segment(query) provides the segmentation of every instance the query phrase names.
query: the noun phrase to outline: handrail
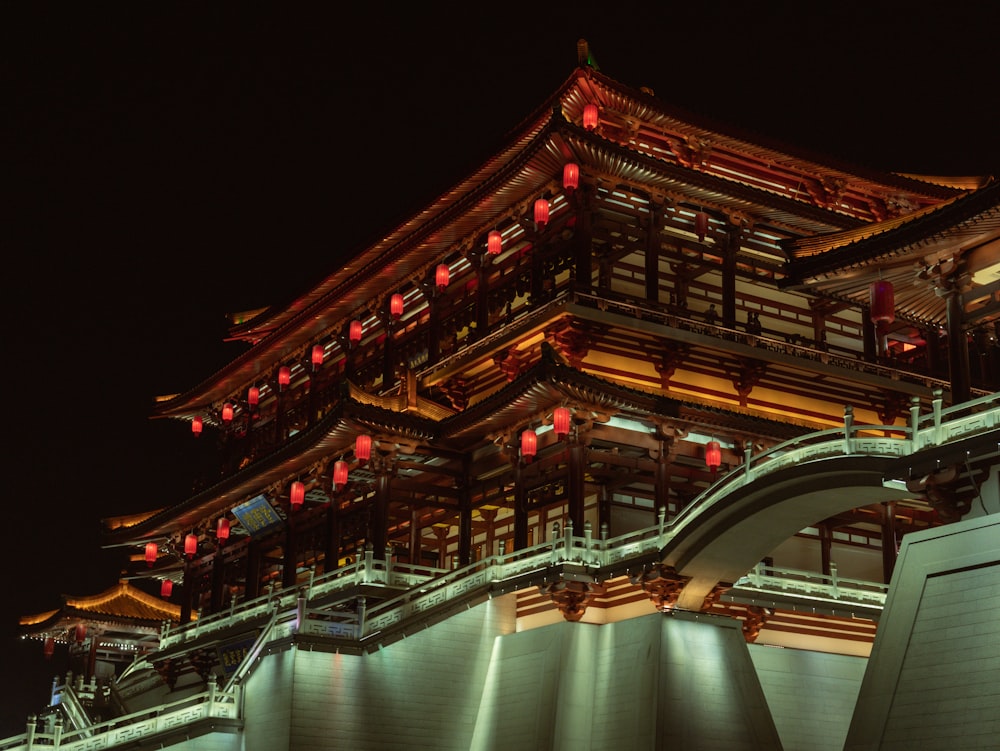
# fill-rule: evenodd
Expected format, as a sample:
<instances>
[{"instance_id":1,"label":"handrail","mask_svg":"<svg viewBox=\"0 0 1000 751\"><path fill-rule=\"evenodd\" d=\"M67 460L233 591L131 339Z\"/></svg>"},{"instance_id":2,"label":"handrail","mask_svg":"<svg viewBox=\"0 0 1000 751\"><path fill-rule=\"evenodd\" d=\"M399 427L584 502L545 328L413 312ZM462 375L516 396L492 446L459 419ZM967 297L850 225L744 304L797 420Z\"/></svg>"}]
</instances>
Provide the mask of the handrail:
<instances>
[{"instance_id":1,"label":"handrail","mask_svg":"<svg viewBox=\"0 0 1000 751\"><path fill-rule=\"evenodd\" d=\"M935 410L929 426L921 428L917 419L910 427L879 425L854 425L851 410L845 411L844 427L819 431L791 439L757 454L746 451L742 468L729 472L700 494L669 523L668 536L675 536L707 507L722 501L732 492L778 470L818 459L836 456L861 455L897 458L972 435L1000 427L1000 393L995 393L943 410ZM902 433L902 437L893 437L884 433Z\"/></svg>"},{"instance_id":2,"label":"handrail","mask_svg":"<svg viewBox=\"0 0 1000 751\"><path fill-rule=\"evenodd\" d=\"M210 683L208 690L188 697L90 726L81 730L64 730L58 718L52 732L38 732L35 717L29 718L27 731L23 734L0 741L0 751L29 751L35 747L57 748L67 751L89 751L112 748L121 745L132 744L201 720L213 718L237 719L239 691L220 692L214 683Z\"/></svg>"}]
</instances>

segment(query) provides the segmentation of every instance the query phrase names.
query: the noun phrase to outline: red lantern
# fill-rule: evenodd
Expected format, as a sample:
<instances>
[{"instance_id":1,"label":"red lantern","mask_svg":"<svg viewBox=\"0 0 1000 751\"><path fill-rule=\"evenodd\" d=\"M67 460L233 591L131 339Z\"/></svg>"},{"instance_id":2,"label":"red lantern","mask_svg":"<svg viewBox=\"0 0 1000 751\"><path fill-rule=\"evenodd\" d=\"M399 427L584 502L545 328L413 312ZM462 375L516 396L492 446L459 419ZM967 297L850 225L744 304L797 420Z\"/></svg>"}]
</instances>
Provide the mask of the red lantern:
<instances>
[{"instance_id":1,"label":"red lantern","mask_svg":"<svg viewBox=\"0 0 1000 751\"><path fill-rule=\"evenodd\" d=\"M172 580L167 579L162 581L161 586L160 592L161 598L165 599L169 599L172 594L173 586Z\"/></svg>"},{"instance_id":2,"label":"red lantern","mask_svg":"<svg viewBox=\"0 0 1000 751\"><path fill-rule=\"evenodd\" d=\"M390 301L390 313L393 318L398 320L402 316L404 308L404 299L402 294L396 293L391 296Z\"/></svg>"},{"instance_id":3,"label":"red lantern","mask_svg":"<svg viewBox=\"0 0 1000 751\"><path fill-rule=\"evenodd\" d=\"M436 269L435 276L436 285L439 291L442 292L447 288L450 280L450 268L445 264L439 264Z\"/></svg>"},{"instance_id":4,"label":"red lantern","mask_svg":"<svg viewBox=\"0 0 1000 751\"><path fill-rule=\"evenodd\" d=\"M695 231L698 237L699 242L703 241L707 233L709 221L708 213L700 211L695 214Z\"/></svg>"},{"instance_id":5,"label":"red lantern","mask_svg":"<svg viewBox=\"0 0 1000 751\"><path fill-rule=\"evenodd\" d=\"M890 324L894 321L894 289L891 282L880 280L870 284L870 320L877 325L881 324L885 325Z\"/></svg>"},{"instance_id":6,"label":"red lantern","mask_svg":"<svg viewBox=\"0 0 1000 751\"><path fill-rule=\"evenodd\" d=\"M351 321L349 328L349 341L353 344L360 342L362 338L363 328L360 320L355 319Z\"/></svg>"},{"instance_id":7,"label":"red lantern","mask_svg":"<svg viewBox=\"0 0 1000 751\"><path fill-rule=\"evenodd\" d=\"M303 504L305 495L305 487L303 483L298 481L296 481L291 484L290 491L290 502L293 510L298 509Z\"/></svg>"},{"instance_id":8,"label":"red lantern","mask_svg":"<svg viewBox=\"0 0 1000 751\"><path fill-rule=\"evenodd\" d=\"M280 366L278 373L278 381L279 389L283 389L290 385L291 375L291 369L287 366Z\"/></svg>"},{"instance_id":9,"label":"red lantern","mask_svg":"<svg viewBox=\"0 0 1000 751\"><path fill-rule=\"evenodd\" d=\"M228 540L230 533L230 523L226 517L220 517L217 523L217 539L220 543Z\"/></svg>"},{"instance_id":10,"label":"red lantern","mask_svg":"<svg viewBox=\"0 0 1000 751\"><path fill-rule=\"evenodd\" d=\"M535 431L530 429L525 429L521 435L521 453L526 461L530 461L537 454L537 435Z\"/></svg>"},{"instance_id":11,"label":"red lantern","mask_svg":"<svg viewBox=\"0 0 1000 751\"><path fill-rule=\"evenodd\" d=\"M230 422L233 420L234 412L233 406L230 402L223 405L221 413L221 419L225 422Z\"/></svg>"},{"instance_id":12,"label":"red lantern","mask_svg":"<svg viewBox=\"0 0 1000 751\"><path fill-rule=\"evenodd\" d=\"M549 201L543 197L535 201L534 206L534 221L539 227L543 227L549 222Z\"/></svg>"},{"instance_id":13,"label":"red lantern","mask_svg":"<svg viewBox=\"0 0 1000 751\"><path fill-rule=\"evenodd\" d=\"M77 643L81 643L86 639L87 631L87 626L81 623L76 625L75 630L75 639Z\"/></svg>"},{"instance_id":14,"label":"red lantern","mask_svg":"<svg viewBox=\"0 0 1000 751\"><path fill-rule=\"evenodd\" d=\"M46 637L43 643L43 655L46 660L51 659L54 654L55 641L53 637Z\"/></svg>"},{"instance_id":15,"label":"red lantern","mask_svg":"<svg viewBox=\"0 0 1000 751\"><path fill-rule=\"evenodd\" d=\"M311 363L314 369L315 369L322 365L324 360L324 349L322 345L317 344L312 347L311 354Z\"/></svg>"},{"instance_id":16,"label":"red lantern","mask_svg":"<svg viewBox=\"0 0 1000 751\"><path fill-rule=\"evenodd\" d=\"M360 434L356 437L355 448L355 455L358 460L362 461L366 461L370 459L371 453L372 439L370 435L364 434Z\"/></svg>"},{"instance_id":17,"label":"red lantern","mask_svg":"<svg viewBox=\"0 0 1000 751\"><path fill-rule=\"evenodd\" d=\"M565 407L558 407L553 412L553 423L554 431L559 439L565 438L569 433L570 415L570 410Z\"/></svg>"},{"instance_id":18,"label":"red lantern","mask_svg":"<svg viewBox=\"0 0 1000 751\"><path fill-rule=\"evenodd\" d=\"M502 235L498 230L493 230L488 234L487 241L487 251L489 255L499 255L502 251Z\"/></svg>"},{"instance_id":19,"label":"red lantern","mask_svg":"<svg viewBox=\"0 0 1000 751\"><path fill-rule=\"evenodd\" d=\"M184 551L189 559L194 557L197 552L198 546L198 538L194 533L190 533L185 537L184 547Z\"/></svg>"},{"instance_id":20,"label":"red lantern","mask_svg":"<svg viewBox=\"0 0 1000 751\"><path fill-rule=\"evenodd\" d=\"M583 124L584 128L591 131L595 130L598 124L599 114L597 104L589 103L584 107L583 114Z\"/></svg>"},{"instance_id":21,"label":"red lantern","mask_svg":"<svg viewBox=\"0 0 1000 751\"><path fill-rule=\"evenodd\" d=\"M196 437L200 436L203 430L203 418L200 416L195 416L192 420L191 426L192 434Z\"/></svg>"},{"instance_id":22,"label":"red lantern","mask_svg":"<svg viewBox=\"0 0 1000 751\"><path fill-rule=\"evenodd\" d=\"M252 407L256 407L259 403L260 395L260 391L258 387L254 386L248 390L247 403Z\"/></svg>"},{"instance_id":23,"label":"red lantern","mask_svg":"<svg viewBox=\"0 0 1000 751\"><path fill-rule=\"evenodd\" d=\"M349 466L346 461L339 460L334 463L333 482L336 487L340 487L347 483L348 480Z\"/></svg>"},{"instance_id":24,"label":"red lantern","mask_svg":"<svg viewBox=\"0 0 1000 751\"><path fill-rule=\"evenodd\" d=\"M718 469L721 464L721 446L718 441L712 440L706 444L705 462L707 467L712 470L713 473Z\"/></svg>"},{"instance_id":25,"label":"red lantern","mask_svg":"<svg viewBox=\"0 0 1000 751\"><path fill-rule=\"evenodd\" d=\"M148 566L152 567L155 563L158 557L158 545L154 542L148 542L145 547L145 560Z\"/></svg>"},{"instance_id":26,"label":"red lantern","mask_svg":"<svg viewBox=\"0 0 1000 751\"><path fill-rule=\"evenodd\" d=\"M563 186L565 190L572 191L578 188L580 172L577 164L571 162L564 165L563 174Z\"/></svg>"}]
</instances>

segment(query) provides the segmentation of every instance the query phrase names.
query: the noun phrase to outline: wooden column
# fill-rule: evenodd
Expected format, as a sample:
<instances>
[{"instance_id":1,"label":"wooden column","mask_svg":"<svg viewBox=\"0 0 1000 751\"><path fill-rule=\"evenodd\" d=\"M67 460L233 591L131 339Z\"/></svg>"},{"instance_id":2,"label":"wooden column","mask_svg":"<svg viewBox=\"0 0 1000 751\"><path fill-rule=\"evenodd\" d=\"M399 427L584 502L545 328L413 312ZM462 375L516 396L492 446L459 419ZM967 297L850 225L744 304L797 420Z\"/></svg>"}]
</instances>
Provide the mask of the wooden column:
<instances>
[{"instance_id":1,"label":"wooden column","mask_svg":"<svg viewBox=\"0 0 1000 751\"><path fill-rule=\"evenodd\" d=\"M611 508L609 491L606 484L601 484L599 489L598 508L598 534L600 534L600 529L607 527L609 538L612 534L611 527Z\"/></svg>"},{"instance_id":2,"label":"wooden column","mask_svg":"<svg viewBox=\"0 0 1000 751\"><path fill-rule=\"evenodd\" d=\"M592 286L591 233L591 221L590 198L592 192L589 186L582 186L575 193L575 198L578 203L577 223L574 232L573 247L575 288L579 290L589 290Z\"/></svg>"},{"instance_id":3,"label":"wooden column","mask_svg":"<svg viewBox=\"0 0 1000 751\"><path fill-rule=\"evenodd\" d=\"M471 491L468 473L469 469L467 459L463 463L463 475L460 482L459 493L458 553L459 559L459 567L471 564L472 538L473 534L472 523L472 514Z\"/></svg>"},{"instance_id":4,"label":"wooden column","mask_svg":"<svg viewBox=\"0 0 1000 751\"><path fill-rule=\"evenodd\" d=\"M224 551L221 545L218 545L213 561L210 607L213 613L221 610L224 603L225 571Z\"/></svg>"},{"instance_id":5,"label":"wooden column","mask_svg":"<svg viewBox=\"0 0 1000 751\"><path fill-rule=\"evenodd\" d=\"M662 213L662 206L651 201L645 252L645 292L647 301L655 304L659 302L659 267L660 245L660 228Z\"/></svg>"},{"instance_id":6,"label":"wooden column","mask_svg":"<svg viewBox=\"0 0 1000 751\"><path fill-rule=\"evenodd\" d=\"M409 548L410 553L409 557L411 565L422 565L421 543L422 535L422 530L419 524L419 512L414 504L410 511Z\"/></svg>"},{"instance_id":7,"label":"wooden column","mask_svg":"<svg viewBox=\"0 0 1000 751\"><path fill-rule=\"evenodd\" d=\"M327 527L326 544L324 554L324 572L328 573L335 570L339 565L341 534L342 536L339 501L335 494L327 506Z\"/></svg>"},{"instance_id":8,"label":"wooden column","mask_svg":"<svg viewBox=\"0 0 1000 751\"><path fill-rule=\"evenodd\" d=\"M952 287L946 292L947 312L948 348L950 377L952 396L952 404L957 404L968 401L971 397L971 383L969 363L968 346L966 335L963 329L963 313L960 291Z\"/></svg>"},{"instance_id":9,"label":"wooden column","mask_svg":"<svg viewBox=\"0 0 1000 751\"><path fill-rule=\"evenodd\" d=\"M383 467L378 470L370 523L369 538L376 555L381 556L384 552L387 542L388 511L390 484L390 477L388 469Z\"/></svg>"},{"instance_id":10,"label":"wooden column","mask_svg":"<svg viewBox=\"0 0 1000 751\"><path fill-rule=\"evenodd\" d=\"M254 599L260 595L260 587L261 545L259 540L251 539L247 542L246 559L244 600Z\"/></svg>"},{"instance_id":11,"label":"wooden column","mask_svg":"<svg viewBox=\"0 0 1000 751\"><path fill-rule=\"evenodd\" d=\"M297 580L297 559L298 555L294 519L294 514L290 510L289 515L286 521L285 536L282 565L282 586L285 588L292 588L296 586Z\"/></svg>"},{"instance_id":12,"label":"wooden column","mask_svg":"<svg viewBox=\"0 0 1000 751\"><path fill-rule=\"evenodd\" d=\"M870 321L871 307L866 305L861 307L862 321L863 347L863 354L866 361L872 362L876 362L878 357L876 336L874 324Z\"/></svg>"},{"instance_id":13,"label":"wooden column","mask_svg":"<svg viewBox=\"0 0 1000 751\"><path fill-rule=\"evenodd\" d=\"M514 527L513 546L514 550L522 550L528 546L528 523L527 494L524 486L522 469L519 464L515 469L514 478Z\"/></svg>"},{"instance_id":14,"label":"wooden column","mask_svg":"<svg viewBox=\"0 0 1000 751\"><path fill-rule=\"evenodd\" d=\"M896 559L897 553L896 548L895 501L890 501L882 504L881 508L882 514L881 526L882 546L883 581L886 583L890 582Z\"/></svg>"},{"instance_id":15,"label":"wooden column","mask_svg":"<svg viewBox=\"0 0 1000 751\"><path fill-rule=\"evenodd\" d=\"M181 606L180 623L185 624L191 621L192 610L194 594L194 587L192 567L191 562L185 558L184 568L183 583L181 589Z\"/></svg>"},{"instance_id":16,"label":"wooden column","mask_svg":"<svg viewBox=\"0 0 1000 751\"><path fill-rule=\"evenodd\" d=\"M821 573L828 576L831 574L831 562L832 530L828 522L821 522L818 526L821 554Z\"/></svg>"},{"instance_id":17,"label":"wooden column","mask_svg":"<svg viewBox=\"0 0 1000 751\"><path fill-rule=\"evenodd\" d=\"M731 228L727 235L722 260L722 325L731 329L736 327L736 280L737 254L740 246L741 228Z\"/></svg>"},{"instance_id":18,"label":"wooden column","mask_svg":"<svg viewBox=\"0 0 1000 751\"><path fill-rule=\"evenodd\" d=\"M584 518L585 485L584 480L585 449L577 440L571 440L567 449L567 480L566 491L567 495L568 517L573 526L575 535L583 536Z\"/></svg>"}]
</instances>

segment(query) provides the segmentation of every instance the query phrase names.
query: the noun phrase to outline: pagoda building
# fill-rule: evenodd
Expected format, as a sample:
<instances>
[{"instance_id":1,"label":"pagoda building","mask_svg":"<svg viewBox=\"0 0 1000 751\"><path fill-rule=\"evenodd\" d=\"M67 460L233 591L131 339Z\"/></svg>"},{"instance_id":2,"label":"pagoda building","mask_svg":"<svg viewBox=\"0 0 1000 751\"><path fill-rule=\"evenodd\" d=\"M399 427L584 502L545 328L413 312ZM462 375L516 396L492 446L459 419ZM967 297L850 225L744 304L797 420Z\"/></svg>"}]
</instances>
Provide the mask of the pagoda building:
<instances>
[{"instance_id":1,"label":"pagoda building","mask_svg":"<svg viewBox=\"0 0 1000 751\"><path fill-rule=\"evenodd\" d=\"M1000 383L1000 183L988 177L946 179L875 171L769 140L685 111L595 69L581 40L577 68L478 169L291 301L234 317L228 337L248 344L244 353L188 391L156 399L154 417L190 423L192 440L215 442L218 471L173 506L105 521L104 543L133 548L133 574L171 583L178 619L143 663L165 683L132 710L207 687L243 691L244 735L226 735L223 748L413 747L466 748L660 747L683 738L694 748L712 748L708 727L740 748L792 748L798 732L805 748L841 748L903 540L999 511L996 384ZM793 659L794 650L812 650L851 676L829 726L808 724L781 710L761 660ZM686 701L708 701L709 689L665 677L691 653L709 660L724 697L716 708L691 710ZM747 657L749 646L794 647L783 657ZM635 644L651 644L660 672L643 665ZM832 688L814 674L816 699Z\"/></svg>"}]
</instances>

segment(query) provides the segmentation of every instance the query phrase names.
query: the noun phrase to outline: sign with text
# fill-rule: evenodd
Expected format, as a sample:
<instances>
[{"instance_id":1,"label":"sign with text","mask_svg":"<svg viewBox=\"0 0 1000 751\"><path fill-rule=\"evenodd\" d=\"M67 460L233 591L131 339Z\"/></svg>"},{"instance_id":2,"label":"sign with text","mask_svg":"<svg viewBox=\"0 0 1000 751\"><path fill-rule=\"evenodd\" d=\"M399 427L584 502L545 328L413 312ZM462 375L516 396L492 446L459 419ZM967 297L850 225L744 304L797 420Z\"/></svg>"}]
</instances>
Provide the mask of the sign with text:
<instances>
[{"instance_id":1,"label":"sign with text","mask_svg":"<svg viewBox=\"0 0 1000 751\"><path fill-rule=\"evenodd\" d=\"M227 676L235 672L239 667L253 646L257 638L256 634L246 634L221 644L217 647L219 662Z\"/></svg>"},{"instance_id":2,"label":"sign with text","mask_svg":"<svg viewBox=\"0 0 1000 751\"><path fill-rule=\"evenodd\" d=\"M232 513L238 519L245 530L254 538L278 526L283 522L264 495L258 495L249 501L233 509Z\"/></svg>"}]
</instances>

